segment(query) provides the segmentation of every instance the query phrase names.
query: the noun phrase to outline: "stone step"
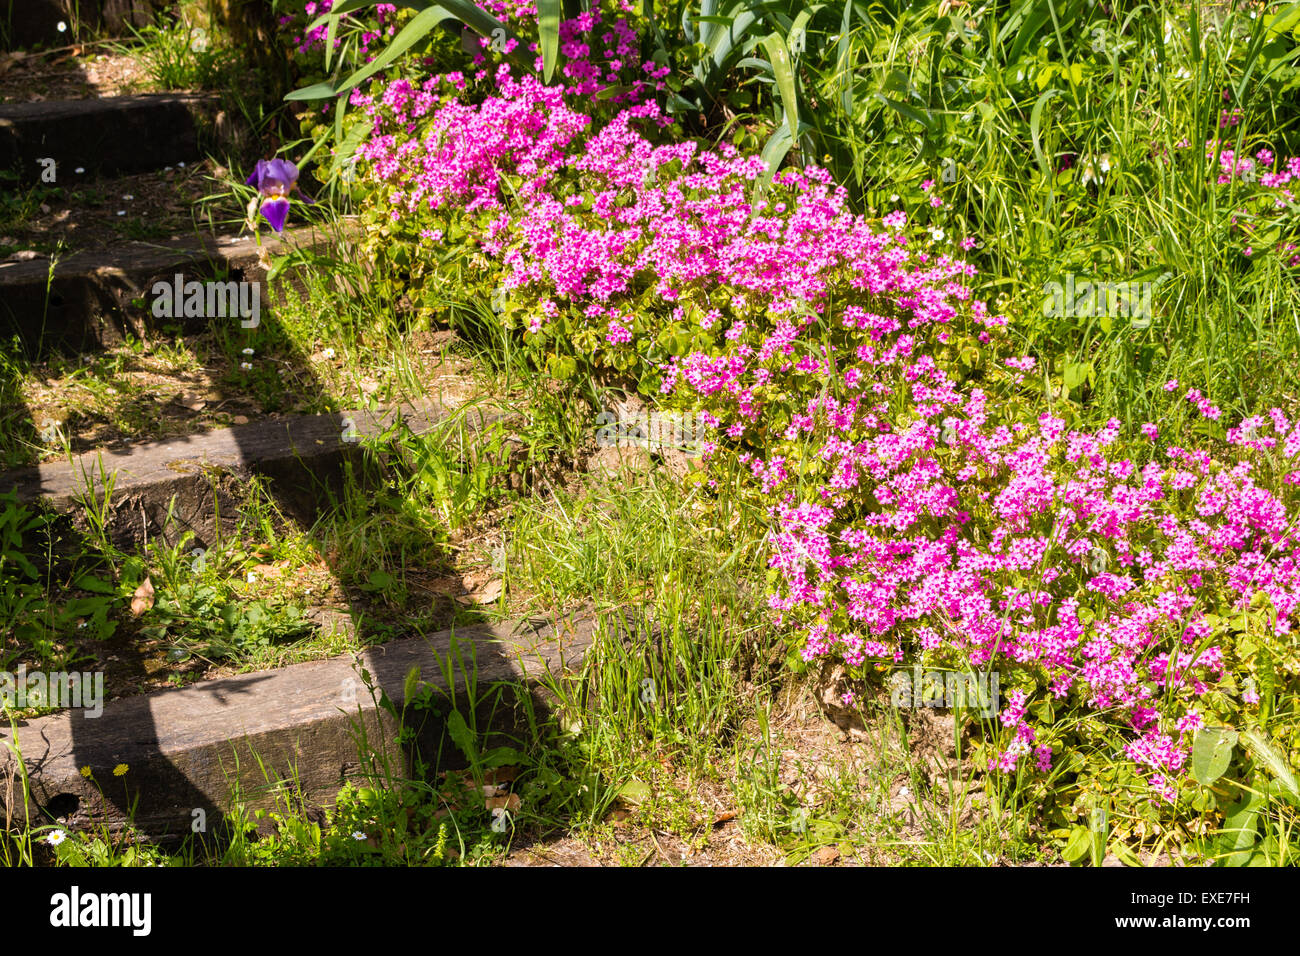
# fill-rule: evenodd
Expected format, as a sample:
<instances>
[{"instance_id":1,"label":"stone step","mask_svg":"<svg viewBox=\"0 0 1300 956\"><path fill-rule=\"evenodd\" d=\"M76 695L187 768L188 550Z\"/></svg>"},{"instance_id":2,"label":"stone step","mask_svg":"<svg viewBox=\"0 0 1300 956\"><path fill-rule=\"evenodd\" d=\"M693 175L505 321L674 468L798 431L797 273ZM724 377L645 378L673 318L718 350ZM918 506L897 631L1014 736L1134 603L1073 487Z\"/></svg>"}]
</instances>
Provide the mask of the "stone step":
<instances>
[{"instance_id":1,"label":"stone step","mask_svg":"<svg viewBox=\"0 0 1300 956\"><path fill-rule=\"evenodd\" d=\"M27 357L35 359L54 351L82 352L120 343L127 332L140 339L162 322L195 331L214 321L241 322L253 320L221 313L228 302L229 282L255 283L257 300L263 308L268 301L261 251L270 256L297 248L322 248L332 241L330 234L311 226L286 229L281 238L263 236L261 250L254 238L207 237L157 243L127 242L111 250L84 251L60 260L37 258L0 264L0 341L17 336ZM206 287L202 315L186 315L185 303L191 299L183 285L194 281L223 283L212 290L215 308L209 316ZM172 301L171 316L156 317L154 288L161 282L174 289L176 275L182 276L182 302ZM251 301L255 290L244 290Z\"/></svg>"},{"instance_id":2,"label":"stone step","mask_svg":"<svg viewBox=\"0 0 1300 956\"><path fill-rule=\"evenodd\" d=\"M85 177L149 171L200 157L201 128L215 128L220 97L208 94L159 93L72 100L0 104L0 168L19 172L21 185L39 184L49 164L40 161L53 158L55 183L71 181L77 168L83 168Z\"/></svg>"},{"instance_id":3,"label":"stone step","mask_svg":"<svg viewBox=\"0 0 1300 956\"><path fill-rule=\"evenodd\" d=\"M0 804L8 817L42 826L59 817L67 827L93 827L119 831L129 822L146 837L164 839L189 835L201 820L207 833L217 833L236 786L254 807L274 807L271 785L288 781L305 800L329 804L344 781L360 776L359 739L362 728L371 749L388 756L395 776L410 775L414 750L446 770L464 766L450 740L443 740L443 720L430 714L414 743L396 747L396 719L374 705L382 690L401 712L408 672L418 666L422 681L449 696L467 718L472 700L478 728L490 729L489 746L506 745L528 725L518 708L494 702L487 688L495 682L523 683L543 714L549 702L540 678L579 668L593 635L593 618L584 611L567 620L472 626L390 642L361 652L360 659L344 656L104 702L98 715L85 706L18 724L16 738L7 725L0 729L0 740L20 751L32 800L23 801L18 761L8 752L0 762ZM95 701L92 678L85 696Z\"/></svg>"},{"instance_id":4,"label":"stone step","mask_svg":"<svg viewBox=\"0 0 1300 956\"><path fill-rule=\"evenodd\" d=\"M341 478L343 463L359 456L361 439L379 436L400 418L415 434L423 433L446 421L455 411L429 398L380 410L269 419L193 435L86 452L64 460L0 474L0 491L16 491L20 502L44 501L53 510L70 515L75 526L84 525L86 501L105 515L105 530L116 547L129 552L152 538L174 544L186 530L195 534L195 547L212 547L219 538L234 533L249 477L269 478L272 493L282 513L302 527L310 527ZM509 416L503 409L478 404L463 411L464 428L472 432Z\"/></svg>"}]
</instances>

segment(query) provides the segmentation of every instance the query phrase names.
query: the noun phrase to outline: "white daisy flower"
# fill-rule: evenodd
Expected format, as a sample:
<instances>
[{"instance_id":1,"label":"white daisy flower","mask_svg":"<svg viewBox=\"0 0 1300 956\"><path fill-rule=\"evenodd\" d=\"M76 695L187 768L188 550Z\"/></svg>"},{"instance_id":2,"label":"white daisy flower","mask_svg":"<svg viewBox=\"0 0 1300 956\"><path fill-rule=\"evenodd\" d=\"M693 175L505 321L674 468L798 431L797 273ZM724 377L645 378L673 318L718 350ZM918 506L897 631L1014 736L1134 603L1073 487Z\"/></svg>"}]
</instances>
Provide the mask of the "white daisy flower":
<instances>
[{"instance_id":1,"label":"white daisy flower","mask_svg":"<svg viewBox=\"0 0 1300 956\"><path fill-rule=\"evenodd\" d=\"M250 370L253 368L252 364L247 362L240 362L240 368L245 371Z\"/></svg>"},{"instance_id":2,"label":"white daisy flower","mask_svg":"<svg viewBox=\"0 0 1300 956\"><path fill-rule=\"evenodd\" d=\"M255 350L251 347L247 347L242 350L242 354L251 356L251 355L255 354Z\"/></svg>"},{"instance_id":3,"label":"white daisy flower","mask_svg":"<svg viewBox=\"0 0 1300 956\"><path fill-rule=\"evenodd\" d=\"M363 841L367 839L367 835L361 831L354 831L351 835L354 840L359 841Z\"/></svg>"},{"instance_id":4,"label":"white daisy flower","mask_svg":"<svg viewBox=\"0 0 1300 956\"><path fill-rule=\"evenodd\" d=\"M55 830L45 838L45 842L51 846L57 847L67 839L66 833L62 830Z\"/></svg>"}]
</instances>

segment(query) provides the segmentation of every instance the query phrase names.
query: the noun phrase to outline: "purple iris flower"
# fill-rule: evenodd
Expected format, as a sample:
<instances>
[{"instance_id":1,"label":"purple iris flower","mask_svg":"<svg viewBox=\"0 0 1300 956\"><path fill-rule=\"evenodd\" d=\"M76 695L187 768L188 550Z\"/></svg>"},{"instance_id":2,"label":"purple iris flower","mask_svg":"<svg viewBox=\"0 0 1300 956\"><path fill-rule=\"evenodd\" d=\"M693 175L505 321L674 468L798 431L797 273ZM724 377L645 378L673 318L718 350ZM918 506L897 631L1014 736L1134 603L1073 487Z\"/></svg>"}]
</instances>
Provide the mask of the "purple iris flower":
<instances>
[{"instance_id":1,"label":"purple iris flower","mask_svg":"<svg viewBox=\"0 0 1300 956\"><path fill-rule=\"evenodd\" d=\"M288 216L290 191L296 188L299 171L292 162L280 159L258 160L255 170L246 181L246 185L255 186L263 198L260 207L260 213L277 233L282 231ZM313 201L300 194L301 198L309 204Z\"/></svg>"}]
</instances>

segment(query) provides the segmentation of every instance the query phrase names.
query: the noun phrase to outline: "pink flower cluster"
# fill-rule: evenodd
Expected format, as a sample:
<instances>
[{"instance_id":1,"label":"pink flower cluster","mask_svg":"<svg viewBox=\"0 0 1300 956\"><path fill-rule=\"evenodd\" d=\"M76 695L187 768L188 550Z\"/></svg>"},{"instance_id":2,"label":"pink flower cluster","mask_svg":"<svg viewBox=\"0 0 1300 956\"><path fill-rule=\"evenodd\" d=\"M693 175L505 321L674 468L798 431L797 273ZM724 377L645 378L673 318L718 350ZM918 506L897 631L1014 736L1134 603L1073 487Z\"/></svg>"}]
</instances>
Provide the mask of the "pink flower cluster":
<instances>
[{"instance_id":1,"label":"pink flower cluster","mask_svg":"<svg viewBox=\"0 0 1300 956\"><path fill-rule=\"evenodd\" d=\"M382 37L392 37L396 28L388 22L397 9L395 5L390 3L378 3L371 8L367 8L366 12L374 14L378 29L361 31L360 50L363 54L368 51L371 43ZM312 29L305 29L302 35L292 38L299 52L306 52L324 46L328 35L328 25L322 24ZM333 5L333 0L311 0L304 6L304 12L309 22L317 17L330 12ZM336 49L342 45L344 36L336 35L333 45ZM293 21L293 17L282 17L279 23L283 26ZM355 18L354 13L344 15Z\"/></svg>"},{"instance_id":2,"label":"pink flower cluster","mask_svg":"<svg viewBox=\"0 0 1300 956\"><path fill-rule=\"evenodd\" d=\"M1030 692L1078 701L1127 726L1127 754L1159 794L1172 800L1185 770L1199 702L1226 674L1211 614L1267 597L1276 614L1276 634L1288 635L1300 609L1300 539L1284 503L1255 479L1260 454L1300 454L1300 427L1278 411L1248 419L1229 434L1237 461L1170 446L1144 462L1118 453L1119 422L1085 433L1050 415L1019 422L989 390L1014 391L1035 360L1009 352L999 330L1007 322L970 297L968 263L911 249L900 210L879 229L852 212L824 169L783 170L755 202L762 161L724 146L710 152L691 142L656 145L640 131L664 120L653 102L628 107L599 130L564 98L609 76L574 74L570 86L549 87L500 66L492 76L493 91L472 106L461 97L467 78L454 73L356 98L369 108L375 131L360 152L394 219L429 237L456 218L469 226L499 289L536 306L521 323L531 334L550 329L563 314L573 326L574 350L595 363L644 354L659 356L665 400L703 408L719 435L705 447L707 460L738 462L752 491L770 503L769 565L777 574L770 607L801 636L804 659L837 657L856 667L922 653L937 663L1007 669L1021 679L1000 715L1009 739L994 764L1009 772L1031 753L1039 771L1051 767L1053 728L1032 726ZM984 387L964 383L943 366L952 336L987 347L993 359ZM695 345L672 356L656 350L663 330L684 330ZM1220 412L1193 389L1185 397L1210 419ZM1142 431L1154 444L1159 428L1149 422Z\"/></svg>"},{"instance_id":3,"label":"pink flower cluster","mask_svg":"<svg viewBox=\"0 0 1300 956\"><path fill-rule=\"evenodd\" d=\"M1270 222L1285 214L1294 201L1295 195L1291 185L1300 175L1300 156L1293 157L1274 169L1275 157L1273 152L1265 148L1257 150L1254 157L1239 156L1221 140L1211 139L1206 142L1206 155L1211 159L1218 150L1220 170L1216 180L1219 185L1228 185L1235 181L1249 183L1257 180L1259 187L1257 205L1261 205L1256 218L1264 218ZM1296 243L1277 241L1276 250L1286 258L1287 265L1292 267L1300 265L1300 253L1294 252L1298 247ZM1246 217L1246 209L1238 209L1231 221L1233 227L1249 234L1258 230L1259 225L1250 221L1238 221ZM1255 250L1249 244L1243 249L1245 256L1251 256Z\"/></svg>"}]
</instances>

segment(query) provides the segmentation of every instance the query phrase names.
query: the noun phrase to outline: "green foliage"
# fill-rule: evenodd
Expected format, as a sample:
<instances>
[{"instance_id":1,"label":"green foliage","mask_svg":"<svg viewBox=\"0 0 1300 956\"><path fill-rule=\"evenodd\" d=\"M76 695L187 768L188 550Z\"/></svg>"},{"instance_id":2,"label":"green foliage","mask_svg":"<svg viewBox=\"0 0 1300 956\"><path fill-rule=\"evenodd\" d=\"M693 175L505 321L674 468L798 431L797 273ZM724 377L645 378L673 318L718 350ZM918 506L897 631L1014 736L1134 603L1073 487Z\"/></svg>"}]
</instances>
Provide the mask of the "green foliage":
<instances>
[{"instance_id":1,"label":"green foliage","mask_svg":"<svg viewBox=\"0 0 1300 956\"><path fill-rule=\"evenodd\" d=\"M161 16L157 23L139 29L130 27L136 46L115 45L117 52L134 54L142 60L151 79L165 90L218 89L233 81L239 60L237 52L221 38L215 39L206 29L192 25L184 20Z\"/></svg>"},{"instance_id":2,"label":"green foliage","mask_svg":"<svg viewBox=\"0 0 1300 956\"><path fill-rule=\"evenodd\" d=\"M54 549L59 537L55 527L58 517L48 512L36 511L18 501L16 491L0 492L0 631L7 639L0 649L0 670L8 670L17 659L33 659L43 665L59 666L71 659L65 642L73 635L98 640L108 639L115 631L118 623L109 616L121 605L132 571L127 567L118 584L95 573L87 565L95 559L84 551L76 555L71 564L56 561Z\"/></svg>"},{"instance_id":3,"label":"green foliage","mask_svg":"<svg viewBox=\"0 0 1300 956\"><path fill-rule=\"evenodd\" d=\"M304 617L301 608L273 597L250 600L237 588L226 571L239 568L243 562L236 556L208 555L200 549L191 549L193 534L187 531L172 548L155 548L160 574L154 606L144 615L141 636L170 644L169 660L180 663L193 654L212 660L240 656L309 635L315 626Z\"/></svg>"}]
</instances>

